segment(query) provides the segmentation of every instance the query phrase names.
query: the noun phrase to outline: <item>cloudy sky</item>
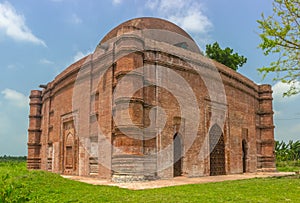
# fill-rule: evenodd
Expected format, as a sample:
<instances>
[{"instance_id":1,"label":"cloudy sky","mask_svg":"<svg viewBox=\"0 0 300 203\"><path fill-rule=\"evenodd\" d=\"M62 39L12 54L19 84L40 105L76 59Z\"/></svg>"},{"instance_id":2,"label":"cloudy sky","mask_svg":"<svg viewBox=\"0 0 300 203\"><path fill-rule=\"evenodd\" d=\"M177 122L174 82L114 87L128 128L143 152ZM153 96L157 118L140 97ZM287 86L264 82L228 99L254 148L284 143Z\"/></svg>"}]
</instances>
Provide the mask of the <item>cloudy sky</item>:
<instances>
[{"instance_id":1,"label":"cloudy sky","mask_svg":"<svg viewBox=\"0 0 300 203\"><path fill-rule=\"evenodd\" d=\"M280 83L272 82L271 78L262 79L256 69L268 64L272 58L265 57L260 49L256 49L260 41L258 35L259 31L257 21L263 11L267 15L271 14L272 0L250 0L246 1L236 0L112 0L38 0L28 0L24 1L16 0L5 1L0 0L0 66L1 70L0 79L0 155L26 155L27 130L28 126L28 96L31 89L37 89L39 85L47 83L74 61L93 51L99 42L112 28L125 21L135 17L150 16L165 18L184 28L197 42L202 50L206 44L218 41L222 47L231 47L237 52L247 57L249 61L238 71L258 83L270 83L273 87L274 93L275 125L276 123L275 138L279 140L300 139L300 96L295 96L291 98L282 98L281 94L288 88Z\"/></svg>"}]
</instances>

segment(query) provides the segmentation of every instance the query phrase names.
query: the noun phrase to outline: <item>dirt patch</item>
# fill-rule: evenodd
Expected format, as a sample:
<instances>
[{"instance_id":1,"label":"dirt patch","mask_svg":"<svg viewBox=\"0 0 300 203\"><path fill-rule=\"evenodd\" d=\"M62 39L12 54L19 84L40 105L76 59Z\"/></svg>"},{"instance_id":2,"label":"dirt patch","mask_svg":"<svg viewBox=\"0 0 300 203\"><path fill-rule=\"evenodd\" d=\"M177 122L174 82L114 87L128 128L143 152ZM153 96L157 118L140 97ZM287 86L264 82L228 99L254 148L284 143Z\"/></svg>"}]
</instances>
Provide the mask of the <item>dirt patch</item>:
<instances>
[{"instance_id":1,"label":"dirt patch","mask_svg":"<svg viewBox=\"0 0 300 203\"><path fill-rule=\"evenodd\" d=\"M89 177L74 176L70 176L62 175L62 177L90 184L97 185L117 186L121 188L125 188L133 190L139 190L157 188L172 186L184 185L191 184L198 184L214 182L219 182L233 180L238 180L256 178L276 177L294 175L296 174L293 172L260 172L258 173L249 173L229 175L215 176L210 176L193 178L183 177L183 176L165 180L165 179L161 180L149 181L140 182L122 183L116 183L109 180L106 180Z\"/></svg>"}]
</instances>

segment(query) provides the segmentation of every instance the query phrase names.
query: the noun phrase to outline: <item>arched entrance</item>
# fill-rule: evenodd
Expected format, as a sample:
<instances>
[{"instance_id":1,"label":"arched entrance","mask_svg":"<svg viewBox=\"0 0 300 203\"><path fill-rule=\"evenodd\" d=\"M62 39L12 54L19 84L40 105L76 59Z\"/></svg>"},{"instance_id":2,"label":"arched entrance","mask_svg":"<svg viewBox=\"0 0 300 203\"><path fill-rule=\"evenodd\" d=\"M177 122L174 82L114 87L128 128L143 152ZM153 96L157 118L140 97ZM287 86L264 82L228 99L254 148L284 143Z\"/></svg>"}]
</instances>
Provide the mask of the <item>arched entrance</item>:
<instances>
[{"instance_id":1,"label":"arched entrance","mask_svg":"<svg viewBox=\"0 0 300 203\"><path fill-rule=\"evenodd\" d=\"M211 127L209 134L210 159L210 174L211 176L220 175L224 175L226 174L225 167L225 148L224 137L221 128L216 124Z\"/></svg>"},{"instance_id":2,"label":"arched entrance","mask_svg":"<svg viewBox=\"0 0 300 203\"><path fill-rule=\"evenodd\" d=\"M65 156L64 163L64 173L67 174L74 174L75 168L76 170L75 166L76 162L75 164L76 157L75 159L75 142L73 134L69 133L66 137L65 143L64 156Z\"/></svg>"},{"instance_id":3,"label":"arched entrance","mask_svg":"<svg viewBox=\"0 0 300 203\"><path fill-rule=\"evenodd\" d=\"M247 153L248 149L247 147L247 143L245 139L243 139L242 142L242 151L243 167L243 173L247 172Z\"/></svg>"},{"instance_id":4,"label":"arched entrance","mask_svg":"<svg viewBox=\"0 0 300 203\"><path fill-rule=\"evenodd\" d=\"M182 174L182 142L179 134L177 133L176 133L173 138L173 175L174 177L183 175Z\"/></svg>"}]
</instances>

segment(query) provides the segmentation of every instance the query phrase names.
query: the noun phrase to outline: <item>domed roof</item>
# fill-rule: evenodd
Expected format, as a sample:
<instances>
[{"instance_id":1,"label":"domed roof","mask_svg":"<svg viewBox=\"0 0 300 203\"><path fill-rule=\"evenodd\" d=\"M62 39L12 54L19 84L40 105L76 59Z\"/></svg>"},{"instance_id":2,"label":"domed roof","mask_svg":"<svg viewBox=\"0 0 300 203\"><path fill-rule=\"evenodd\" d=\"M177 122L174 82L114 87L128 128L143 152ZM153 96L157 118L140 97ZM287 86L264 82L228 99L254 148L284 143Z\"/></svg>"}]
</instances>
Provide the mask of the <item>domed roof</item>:
<instances>
[{"instance_id":1,"label":"domed roof","mask_svg":"<svg viewBox=\"0 0 300 203\"><path fill-rule=\"evenodd\" d=\"M161 39L157 41L163 41L173 45L188 49L193 51L200 52L199 48L198 47L195 42L190 35L181 28L173 23L163 19L151 17L140 17L142 18L137 18L129 20L119 25L110 31L100 42L100 44L102 44L109 40L119 36L125 33L127 33L139 30L159 30L157 31L162 33L158 34L160 33L153 34L157 36L152 39L158 40L156 39L159 38ZM176 44L173 39L171 43L169 39L167 39L171 37L169 36L165 36L170 34L167 33L172 33L181 36L187 40L184 41L190 41L185 44L185 42L179 41L178 40ZM189 48L185 48L186 44L190 45Z\"/></svg>"}]
</instances>

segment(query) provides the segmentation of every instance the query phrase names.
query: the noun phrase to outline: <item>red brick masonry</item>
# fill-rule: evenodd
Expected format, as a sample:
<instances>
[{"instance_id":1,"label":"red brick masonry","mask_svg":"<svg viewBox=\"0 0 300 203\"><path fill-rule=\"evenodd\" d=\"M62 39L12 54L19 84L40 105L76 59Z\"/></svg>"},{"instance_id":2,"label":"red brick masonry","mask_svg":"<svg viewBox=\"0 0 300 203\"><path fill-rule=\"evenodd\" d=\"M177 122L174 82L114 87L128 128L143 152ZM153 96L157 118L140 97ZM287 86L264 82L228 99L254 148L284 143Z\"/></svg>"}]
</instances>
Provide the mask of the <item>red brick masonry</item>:
<instances>
[{"instance_id":1,"label":"red brick masonry","mask_svg":"<svg viewBox=\"0 0 300 203\"><path fill-rule=\"evenodd\" d=\"M32 90L30 97L30 119L28 133L28 155L27 168L32 169L40 169L68 175L91 176L108 179L119 182L138 180L169 178L176 176L194 177L264 171L275 171L274 144L274 132L271 85L258 85L247 78L225 66L204 57L191 37L179 27L165 20L154 18L138 18L126 22L118 26L105 36L93 53L73 64L40 90ZM121 96L137 87L141 87L129 97Z\"/></svg>"}]
</instances>

